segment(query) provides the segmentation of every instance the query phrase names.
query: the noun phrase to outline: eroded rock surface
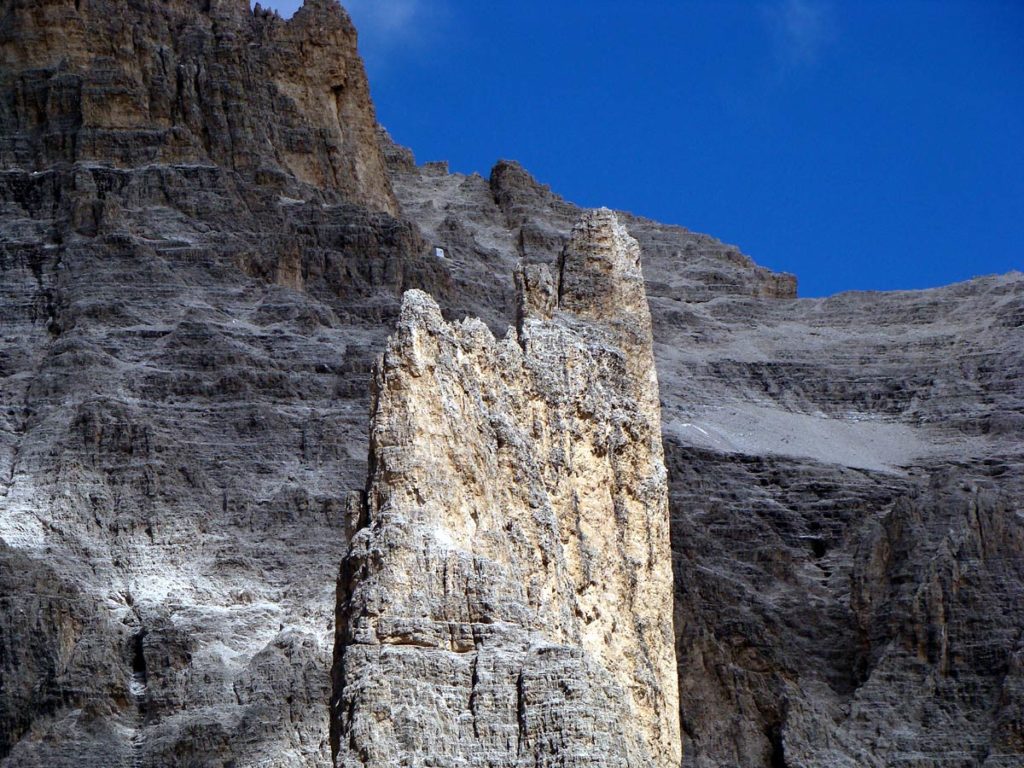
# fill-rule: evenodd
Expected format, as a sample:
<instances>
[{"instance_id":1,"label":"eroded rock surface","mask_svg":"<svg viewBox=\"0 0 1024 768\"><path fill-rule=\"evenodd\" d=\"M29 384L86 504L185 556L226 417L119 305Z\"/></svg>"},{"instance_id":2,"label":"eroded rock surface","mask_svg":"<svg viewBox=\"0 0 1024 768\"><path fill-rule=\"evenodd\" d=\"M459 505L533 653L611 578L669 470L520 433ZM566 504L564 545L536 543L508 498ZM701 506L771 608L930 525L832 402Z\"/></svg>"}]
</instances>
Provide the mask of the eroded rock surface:
<instances>
[{"instance_id":1,"label":"eroded rock surface","mask_svg":"<svg viewBox=\"0 0 1024 768\"><path fill-rule=\"evenodd\" d=\"M1022 761L1020 662L1019 610L1024 603L1024 552L1018 547L1024 479L1024 277L1017 272L927 291L843 294L828 299L796 300L794 279L754 267L745 256L709 237L619 214L643 248L645 281L653 323L670 491L681 712L685 766L940 766L1003 766ZM485 178L446 173L435 164L392 166L395 193L432 241L445 248L454 282L464 296L491 264L509 264L520 258L553 269L576 210L511 163L502 162ZM884 568L863 561L890 517L910 507L925 523L914 528ZM987 508L1004 540L999 554L983 558L958 542L978 537L968 511L974 503ZM866 619L859 595L863 577L883 613L901 617L873 639L879 612ZM919 638L954 636L956 668L944 668ZM941 558L952 571L971 573L971 592L960 577L932 575ZM490 299L502 314L516 309L509 290ZM934 544L938 529L948 530L948 542ZM893 573L906 584L892 592Z\"/></svg>"},{"instance_id":2,"label":"eroded rock surface","mask_svg":"<svg viewBox=\"0 0 1024 768\"><path fill-rule=\"evenodd\" d=\"M248 0L213 0L203 3L180 0L168 3L46 0L6 0L0 8L3 32L0 41L5 69L0 89L1 105L0 164L39 172L59 163L95 163L130 168L149 163L160 165L210 165L235 171L246 179L287 192L296 189L296 182L343 192L349 198L393 214L397 212L377 140L373 107L352 24L333 0L312 0L286 22L275 14L249 10Z\"/></svg>"},{"instance_id":3,"label":"eroded rock surface","mask_svg":"<svg viewBox=\"0 0 1024 768\"><path fill-rule=\"evenodd\" d=\"M1021 418L1024 389L1024 276L1014 273L928 291L885 294L852 293L821 300L681 304L663 296L653 299L673 521L682 712L688 765L755 764L863 766L1008 765L1020 761L1024 752L1005 724L1021 722L1022 704L1017 685L1024 558L1020 543L1024 473ZM943 637L956 649L949 667L942 660Z\"/></svg>"},{"instance_id":4,"label":"eroded rock surface","mask_svg":"<svg viewBox=\"0 0 1024 768\"><path fill-rule=\"evenodd\" d=\"M364 525L355 535L340 581L334 723L338 766L415 765L519 766L532 765L677 766L680 754L671 609L672 595L666 476L662 455L658 393L638 246L609 210L584 215L563 254L554 307L550 301L552 280L523 281L525 310L519 330L498 341L479 319L447 324L433 300L418 291L406 294L396 335L390 339L377 376L371 428L370 480Z\"/></svg>"},{"instance_id":5,"label":"eroded rock surface","mask_svg":"<svg viewBox=\"0 0 1024 768\"><path fill-rule=\"evenodd\" d=\"M22 2L0 2L0 655L0 761L10 766L312 766L330 763L328 726L335 576L347 544L345 528L349 497L365 478L366 402L372 365L407 287L423 287L442 297L450 280L412 223L400 217L383 164L373 112L351 22L335 2L310 2L291 20L251 10L245 2Z\"/></svg>"}]
</instances>

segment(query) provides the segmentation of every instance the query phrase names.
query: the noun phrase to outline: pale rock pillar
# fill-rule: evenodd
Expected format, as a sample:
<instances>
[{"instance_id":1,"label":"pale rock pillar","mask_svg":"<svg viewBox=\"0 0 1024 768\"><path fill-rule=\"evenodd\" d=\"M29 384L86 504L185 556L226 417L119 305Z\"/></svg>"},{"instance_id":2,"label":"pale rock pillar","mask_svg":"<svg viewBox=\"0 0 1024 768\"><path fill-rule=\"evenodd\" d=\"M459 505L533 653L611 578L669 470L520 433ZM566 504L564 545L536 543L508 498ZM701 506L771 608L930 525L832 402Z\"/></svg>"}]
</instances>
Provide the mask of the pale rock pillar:
<instances>
[{"instance_id":1,"label":"pale rock pillar","mask_svg":"<svg viewBox=\"0 0 1024 768\"><path fill-rule=\"evenodd\" d=\"M681 759L672 619L672 580L666 482L650 325L637 245L609 210L584 214L567 245L555 278L547 267L523 266L516 277L520 292L519 330L499 340L477 319L448 324L429 295L410 290L376 375L371 430L371 464L365 514L340 574L332 732L337 766L603 766L677 768Z\"/></svg>"}]
</instances>

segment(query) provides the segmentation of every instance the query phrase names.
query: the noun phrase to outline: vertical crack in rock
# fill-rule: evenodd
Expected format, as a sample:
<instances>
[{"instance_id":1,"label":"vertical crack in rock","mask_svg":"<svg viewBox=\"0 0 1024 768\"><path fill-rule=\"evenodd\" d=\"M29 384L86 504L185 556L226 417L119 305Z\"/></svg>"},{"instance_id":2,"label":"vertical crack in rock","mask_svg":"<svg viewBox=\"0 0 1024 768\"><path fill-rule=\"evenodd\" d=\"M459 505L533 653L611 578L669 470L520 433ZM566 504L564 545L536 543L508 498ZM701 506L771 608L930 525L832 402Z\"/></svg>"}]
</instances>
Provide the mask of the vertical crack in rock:
<instances>
[{"instance_id":1,"label":"vertical crack in rock","mask_svg":"<svg viewBox=\"0 0 1024 768\"><path fill-rule=\"evenodd\" d=\"M434 300L420 291L406 292L398 325L377 368L372 410L371 457L365 525L354 536L339 582L333 742L337 766L420 764L424 759L469 766L538 765L679 766L680 740L672 620L672 580L665 473L650 320L640 267L640 248L609 210L584 214L564 250L557 289L546 267L524 266L519 270L519 330L498 341L479 319L447 324Z\"/></svg>"}]
</instances>

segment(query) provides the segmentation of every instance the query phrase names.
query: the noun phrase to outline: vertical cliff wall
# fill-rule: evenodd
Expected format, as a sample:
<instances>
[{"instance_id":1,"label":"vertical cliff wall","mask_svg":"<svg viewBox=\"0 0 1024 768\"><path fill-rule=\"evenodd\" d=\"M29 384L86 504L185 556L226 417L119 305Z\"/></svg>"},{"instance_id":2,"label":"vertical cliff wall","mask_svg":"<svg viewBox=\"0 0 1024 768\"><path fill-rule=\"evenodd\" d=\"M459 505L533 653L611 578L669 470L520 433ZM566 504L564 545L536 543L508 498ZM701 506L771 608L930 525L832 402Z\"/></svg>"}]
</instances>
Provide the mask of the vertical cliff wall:
<instances>
[{"instance_id":1,"label":"vertical cliff wall","mask_svg":"<svg viewBox=\"0 0 1024 768\"><path fill-rule=\"evenodd\" d=\"M311 0L290 20L251 10L246 0L0 0L0 765L8 766L314 766L329 763L328 718L336 568L346 549L344 518L348 494L364 484L368 374L407 286L445 295L445 274L414 226L398 214L377 141L374 115L351 23L336 1Z\"/></svg>"},{"instance_id":2,"label":"vertical cliff wall","mask_svg":"<svg viewBox=\"0 0 1024 768\"><path fill-rule=\"evenodd\" d=\"M5 64L0 80L0 165L38 171L57 163L89 162L127 168L145 164L201 164L228 168L259 184L293 188L295 181L339 192L352 201L394 214L398 211L376 139L376 122L362 61L356 50L356 32L344 11L332 0L310 0L287 22L273 13L250 13L248 0L173 1L169 2L90 0L5 0L0 6L0 56Z\"/></svg>"},{"instance_id":3,"label":"vertical cliff wall","mask_svg":"<svg viewBox=\"0 0 1024 768\"><path fill-rule=\"evenodd\" d=\"M680 749L672 622L672 578L668 536L667 484L661 444L658 390L638 246L609 210L586 214L573 231L556 277L545 267L526 267L519 275L521 317L518 331L498 341L478 319L448 325L433 300L419 292L406 293L398 326L378 367L371 430L371 466L366 511L340 577L333 719L336 764L345 768L399 764L526 765L678 766Z\"/></svg>"},{"instance_id":4,"label":"vertical cliff wall","mask_svg":"<svg viewBox=\"0 0 1024 768\"><path fill-rule=\"evenodd\" d=\"M735 248L698 233L620 213L619 217L643 248L646 289L653 319L670 498L684 766L698 768L737 766L986 766L1019 765L1024 758L1020 677L1024 596L1024 555L1019 545L1024 475L1024 274L1012 273L927 291L843 294L825 299L795 299L795 279L759 268ZM459 297L478 296L493 328L515 308L514 292L496 288L488 275L520 259L555 266L579 211L514 163L498 162L488 179L445 172L438 164L392 163L392 183L404 209L445 253Z\"/></svg>"}]
</instances>

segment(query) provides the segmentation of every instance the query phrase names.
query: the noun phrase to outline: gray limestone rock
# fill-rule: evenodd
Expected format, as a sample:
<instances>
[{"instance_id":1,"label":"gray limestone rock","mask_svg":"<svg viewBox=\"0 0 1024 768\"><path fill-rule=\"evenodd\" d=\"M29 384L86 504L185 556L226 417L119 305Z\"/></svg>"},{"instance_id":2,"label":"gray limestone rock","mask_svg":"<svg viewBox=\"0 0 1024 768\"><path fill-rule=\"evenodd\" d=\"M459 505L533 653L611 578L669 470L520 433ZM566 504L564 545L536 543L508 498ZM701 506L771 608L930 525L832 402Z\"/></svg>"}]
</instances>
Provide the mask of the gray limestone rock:
<instances>
[{"instance_id":1,"label":"gray limestone rock","mask_svg":"<svg viewBox=\"0 0 1024 768\"><path fill-rule=\"evenodd\" d=\"M335 572L346 548L350 498L365 476L366 402L372 364L405 289L419 286L445 297L450 281L411 222L400 218L377 142L376 125L351 23L335 2L310 2L289 22L238 2L12 2L0 3L0 581L0 760L4 765L309 766L329 763L328 717Z\"/></svg>"},{"instance_id":2,"label":"gray limestone rock","mask_svg":"<svg viewBox=\"0 0 1024 768\"><path fill-rule=\"evenodd\" d=\"M958 520L957 486L985 488L1002 530L1019 531L1024 490L1024 277L1017 272L928 291L844 294L827 299L795 300L795 281L754 267L745 256L705 236L619 214L642 246L646 287L653 322L670 490L676 595L675 616L685 766L745 765L945 765L949 754L963 765L1007 765L1024 760L1020 739L1019 634L996 629L1024 603L1016 532L1010 535L994 576L986 576L968 601L956 603L963 660L951 684L928 654L890 654L883 665L870 649L853 595L864 542L902 499L921 499L922 514L937 521ZM543 284L543 269L556 273L573 210L513 163L499 163L491 174L491 203L479 178L393 169L395 193L431 239L452 253L455 285L475 283L480 262L506 264L523 257L532 263L519 282ZM897 557L912 590L929 590L925 541L916 540ZM938 636L951 633L945 609L922 621L916 632ZM440 212L458 211L459 228L438 217ZM984 645L986 662L966 650ZM909 642L904 636L888 635L883 644ZM911 610L907 602L891 608L898 613Z\"/></svg>"}]
</instances>

